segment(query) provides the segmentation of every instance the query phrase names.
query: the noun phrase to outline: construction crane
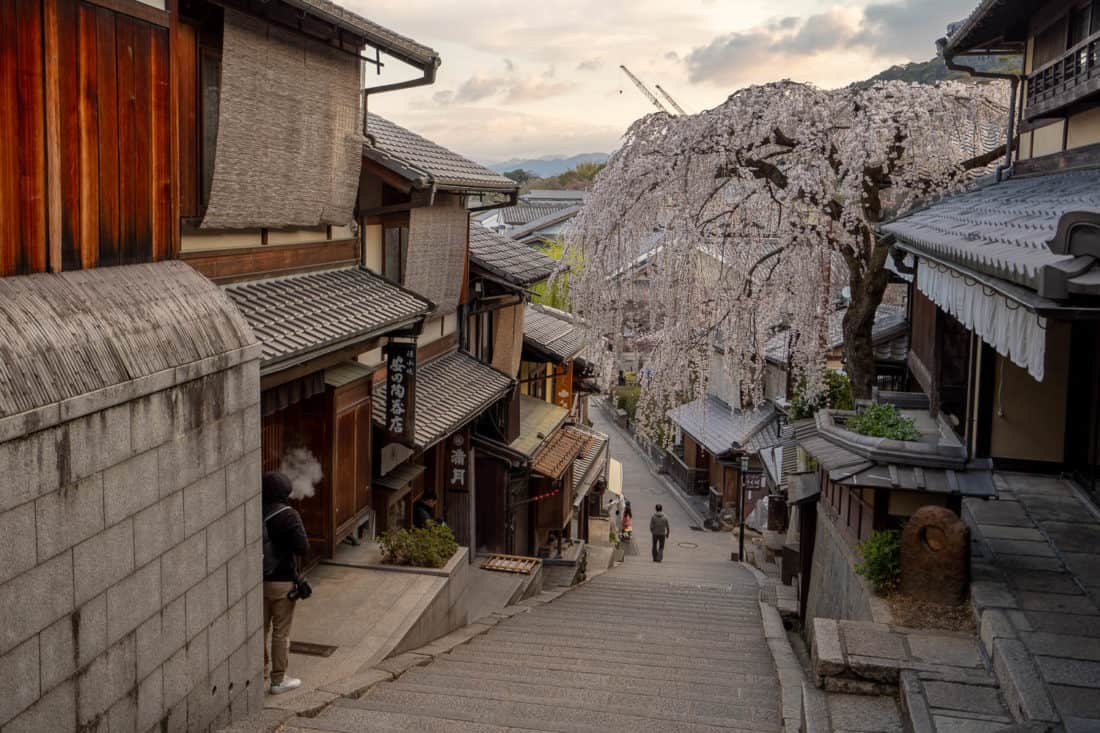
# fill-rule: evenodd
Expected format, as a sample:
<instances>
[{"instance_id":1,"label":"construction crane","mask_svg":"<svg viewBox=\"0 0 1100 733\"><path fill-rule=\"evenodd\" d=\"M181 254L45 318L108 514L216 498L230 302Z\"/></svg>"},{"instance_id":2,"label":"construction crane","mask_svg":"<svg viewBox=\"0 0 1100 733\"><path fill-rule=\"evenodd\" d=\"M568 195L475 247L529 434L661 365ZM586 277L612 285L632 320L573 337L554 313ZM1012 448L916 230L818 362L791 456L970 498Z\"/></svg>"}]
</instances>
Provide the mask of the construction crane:
<instances>
[{"instance_id":1,"label":"construction crane","mask_svg":"<svg viewBox=\"0 0 1100 733\"><path fill-rule=\"evenodd\" d=\"M677 112L678 114L683 115L687 114L683 108L658 84L654 85L658 91Z\"/></svg>"},{"instance_id":2,"label":"construction crane","mask_svg":"<svg viewBox=\"0 0 1100 733\"><path fill-rule=\"evenodd\" d=\"M670 115L674 116L646 86L624 65L620 65L620 69L628 76L635 85L658 110Z\"/></svg>"}]
</instances>

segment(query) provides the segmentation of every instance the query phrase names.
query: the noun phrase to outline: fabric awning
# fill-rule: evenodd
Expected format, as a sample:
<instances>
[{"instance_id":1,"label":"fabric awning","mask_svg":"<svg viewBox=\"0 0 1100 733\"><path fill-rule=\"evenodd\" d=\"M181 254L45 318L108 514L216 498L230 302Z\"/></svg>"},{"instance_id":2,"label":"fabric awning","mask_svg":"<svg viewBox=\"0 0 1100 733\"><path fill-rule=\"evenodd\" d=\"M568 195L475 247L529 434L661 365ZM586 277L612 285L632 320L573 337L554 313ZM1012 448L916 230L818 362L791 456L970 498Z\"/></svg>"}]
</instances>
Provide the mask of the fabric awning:
<instances>
[{"instance_id":1,"label":"fabric awning","mask_svg":"<svg viewBox=\"0 0 1100 733\"><path fill-rule=\"evenodd\" d=\"M922 258L919 263L916 285L927 297L970 329L1003 356L1027 371L1039 382L1044 378L1046 332L1046 320L1020 304L1012 302L996 292L988 291L978 283L951 269L933 264Z\"/></svg>"},{"instance_id":2,"label":"fabric awning","mask_svg":"<svg viewBox=\"0 0 1100 733\"><path fill-rule=\"evenodd\" d=\"M607 491L618 496L622 496L623 492L622 485L623 471L621 462L615 459L610 459L608 471L608 478Z\"/></svg>"},{"instance_id":3,"label":"fabric awning","mask_svg":"<svg viewBox=\"0 0 1100 733\"><path fill-rule=\"evenodd\" d=\"M573 488L574 494L574 505L579 506L593 486L600 477L606 475L609 436L594 430L584 431L592 438L585 451L574 462ZM575 427L571 429L581 430Z\"/></svg>"}]
</instances>

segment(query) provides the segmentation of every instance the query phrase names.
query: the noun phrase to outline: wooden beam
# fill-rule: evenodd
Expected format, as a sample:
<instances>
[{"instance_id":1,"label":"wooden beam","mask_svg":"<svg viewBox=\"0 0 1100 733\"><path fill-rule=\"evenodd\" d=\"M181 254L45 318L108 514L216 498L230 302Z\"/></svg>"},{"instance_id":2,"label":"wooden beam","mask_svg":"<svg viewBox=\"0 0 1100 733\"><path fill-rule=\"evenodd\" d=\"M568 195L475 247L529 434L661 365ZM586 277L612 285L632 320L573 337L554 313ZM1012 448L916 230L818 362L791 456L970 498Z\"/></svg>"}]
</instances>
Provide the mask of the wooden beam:
<instances>
[{"instance_id":1,"label":"wooden beam","mask_svg":"<svg viewBox=\"0 0 1100 733\"><path fill-rule=\"evenodd\" d=\"M169 259L179 258L181 236L180 215L180 127L179 120L180 114L179 91L180 81L179 54L179 23L178 0L167 0L167 10L169 17L169 86L170 164L170 207L169 224L170 230Z\"/></svg>"},{"instance_id":2,"label":"wooden beam","mask_svg":"<svg viewBox=\"0 0 1100 733\"><path fill-rule=\"evenodd\" d=\"M45 73L47 182L48 242L47 269L52 272L60 272L62 268L62 194L61 177L60 110L59 37L60 33L58 0L44 0Z\"/></svg>"}]
</instances>

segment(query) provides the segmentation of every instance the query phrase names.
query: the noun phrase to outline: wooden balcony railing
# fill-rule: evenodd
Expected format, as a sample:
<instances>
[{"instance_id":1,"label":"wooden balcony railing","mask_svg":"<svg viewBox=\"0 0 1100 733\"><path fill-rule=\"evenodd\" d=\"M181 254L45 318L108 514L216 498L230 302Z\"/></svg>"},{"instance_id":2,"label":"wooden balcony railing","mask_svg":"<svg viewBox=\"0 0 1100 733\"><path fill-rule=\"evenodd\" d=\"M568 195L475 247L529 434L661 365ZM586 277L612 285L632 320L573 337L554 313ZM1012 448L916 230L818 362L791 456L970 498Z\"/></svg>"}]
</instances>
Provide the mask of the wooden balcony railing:
<instances>
[{"instance_id":1,"label":"wooden balcony railing","mask_svg":"<svg viewBox=\"0 0 1100 733\"><path fill-rule=\"evenodd\" d=\"M709 472L688 467L679 456L674 453L666 451L667 459L666 463L668 472L677 485L688 493L705 495L708 491L709 483Z\"/></svg>"},{"instance_id":2,"label":"wooden balcony railing","mask_svg":"<svg viewBox=\"0 0 1100 733\"><path fill-rule=\"evenodd\" d=\"M1067 106L1095 92L1100 91L1100 66L1098 56L1100 52L1100 34L1094 34L1070 49L1060 58L1046 64L1029 75L1027 81L1026 116L1029 120L1042 117Z\"/></svg>"}]
</instances>

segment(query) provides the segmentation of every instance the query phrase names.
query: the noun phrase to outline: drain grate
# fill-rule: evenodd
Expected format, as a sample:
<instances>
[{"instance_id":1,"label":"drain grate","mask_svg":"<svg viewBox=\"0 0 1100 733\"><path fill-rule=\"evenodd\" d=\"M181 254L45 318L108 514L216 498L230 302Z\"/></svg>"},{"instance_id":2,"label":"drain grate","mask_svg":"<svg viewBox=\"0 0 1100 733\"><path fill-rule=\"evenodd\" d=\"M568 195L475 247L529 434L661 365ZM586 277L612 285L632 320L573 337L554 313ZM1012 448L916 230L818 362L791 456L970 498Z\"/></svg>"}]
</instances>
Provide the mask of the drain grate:
<instances>
[{"instance_id":1,"label":"drain grate","mask_svg":"<svg viewBox=\"0 0 1100 733\"><path fill-rule=\"evenodd\" d=\"M677 546L682 548L689 549L697 549L698 547L697 543L685 542L677 543Z\"/></svg>"},{"instance_id":2,"label":"drain grate","mask_svg":"<svg viewBox=\"0 0 1100 733\"><path fill-rule=\"evenodd\" d=\"M300 654L322 657L330 657L338 647L336 646L314 643L295 641L291 641L289 646L290 652Z\"/></svg>"}]
</instances>

